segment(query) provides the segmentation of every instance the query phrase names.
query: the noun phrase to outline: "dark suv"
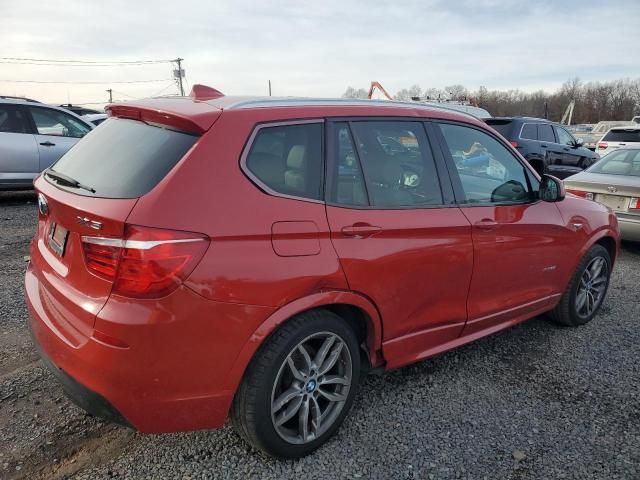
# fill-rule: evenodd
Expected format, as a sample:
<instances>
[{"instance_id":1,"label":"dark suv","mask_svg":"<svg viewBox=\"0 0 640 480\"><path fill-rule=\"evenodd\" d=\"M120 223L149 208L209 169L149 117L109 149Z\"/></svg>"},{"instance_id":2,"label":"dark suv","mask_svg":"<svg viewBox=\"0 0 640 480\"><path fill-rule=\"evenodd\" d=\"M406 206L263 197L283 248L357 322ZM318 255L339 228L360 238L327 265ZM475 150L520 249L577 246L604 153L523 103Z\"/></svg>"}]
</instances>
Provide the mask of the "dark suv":
<instances>
[{"instance_id":1,"label":"dark suv","mask_svg":"<svg viewBox=\"0 0 640 480\"><path fill-rule=\"evenodd\" d=\"M534 168L540 174L547 173L560 178L564 178L579 172L588 167L599 159L599 155L582 146L582 141L577 139L561 125L543 119L523 117L495 117L484 121L497 131L511 143Z\"/></svg>"}]
</instances>

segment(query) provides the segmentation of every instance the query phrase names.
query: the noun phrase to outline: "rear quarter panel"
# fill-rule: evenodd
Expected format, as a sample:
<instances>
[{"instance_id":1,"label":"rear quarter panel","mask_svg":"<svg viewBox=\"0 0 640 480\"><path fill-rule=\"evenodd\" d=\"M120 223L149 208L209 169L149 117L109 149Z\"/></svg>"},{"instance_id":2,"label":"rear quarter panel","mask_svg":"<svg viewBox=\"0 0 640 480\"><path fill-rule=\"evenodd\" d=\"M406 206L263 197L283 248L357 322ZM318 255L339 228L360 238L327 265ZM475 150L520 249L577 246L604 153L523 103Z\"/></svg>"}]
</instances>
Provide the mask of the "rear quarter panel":
<instances>
[{"instance_id":1,"label":"rear quarter panel","mask_svg":"<svg viewBox=\"0 0 640 480\"><path fill-rule=\"evenodd\" d=\"M266 306L281 306L301 297L326 289L347 289L347 284L329 237L329 231L324 204L277 197L264 193L245 176L240 167L240 155L256 123L273 120L271 111L248 110L236 112L223 113L212 129L202 136L193 149L156 189L140 199L129 219L128 223L204 233L211 238L211 246L185 284L204 297L219 301ZM300 240L309 242L309 226L315 226L314 248L299 255L290 247L299 233ZM281 241L272 242L272 238L281 234ZM300 232L296 232L296 225L300 226Z\"/></svg>"}]
</instances>

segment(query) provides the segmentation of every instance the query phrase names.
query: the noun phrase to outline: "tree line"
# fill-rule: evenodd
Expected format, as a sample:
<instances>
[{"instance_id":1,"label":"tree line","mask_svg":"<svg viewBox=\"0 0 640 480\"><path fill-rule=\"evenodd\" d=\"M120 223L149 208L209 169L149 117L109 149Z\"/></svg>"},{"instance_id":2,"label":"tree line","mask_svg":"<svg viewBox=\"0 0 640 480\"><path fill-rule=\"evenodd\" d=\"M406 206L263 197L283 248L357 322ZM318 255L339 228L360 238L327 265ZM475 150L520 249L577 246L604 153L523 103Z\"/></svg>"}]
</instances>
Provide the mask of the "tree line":
<instances>
[{"instance_id":1,"label":"tree line","mask_svg":"<svg viewBox=\"0 0 640 480\"><path fill-rule=\"evenodd\" d=\"M556 92L548 92L541 90L534 92L524 92L518 89L504 90L490 90L483 86L472 92L462 85L451 85L442 89L434 88L422 89L418 84L400 90L392 97L398 100L407 101L418 99L424 101L463 101L484 108L494 116L519 116L546 117L554 121L560 121L570 102L575 101L572 123L594 123L605 120L629 120L635 115L640 115L640 79L621 79L604 82L583 82L578 78L568 79ZM368 93L365 89L348 87L342 97L347 98L367 98Z\"/></svg>"}]
</instances>

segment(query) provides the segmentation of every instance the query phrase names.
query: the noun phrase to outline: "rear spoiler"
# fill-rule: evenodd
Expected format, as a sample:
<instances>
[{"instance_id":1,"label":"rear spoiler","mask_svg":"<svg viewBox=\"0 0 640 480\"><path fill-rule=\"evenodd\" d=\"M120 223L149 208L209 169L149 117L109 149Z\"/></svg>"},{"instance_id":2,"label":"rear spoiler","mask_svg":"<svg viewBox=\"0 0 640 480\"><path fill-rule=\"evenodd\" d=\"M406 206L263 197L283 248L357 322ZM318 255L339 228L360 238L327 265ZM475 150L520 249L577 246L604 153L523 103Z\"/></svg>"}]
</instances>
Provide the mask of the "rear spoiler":
<instances>
[{"instance_id":1,"label":"rear spoiler","mask_svg":"<svg viewBox=\"0 0 640 480\"><path fill-rule=\"evenodd\" d=\"M126 118L143 121L152 124L166 126L181 131L193 134L200 135L207 131L219 117L222 110L208 103L202 101L203 97L215 98L221 92L197 91L193 92L191 97L171 97L148 99L130 103L109 104L105 110L110 117Z\"/></svg>"}]
</instances>

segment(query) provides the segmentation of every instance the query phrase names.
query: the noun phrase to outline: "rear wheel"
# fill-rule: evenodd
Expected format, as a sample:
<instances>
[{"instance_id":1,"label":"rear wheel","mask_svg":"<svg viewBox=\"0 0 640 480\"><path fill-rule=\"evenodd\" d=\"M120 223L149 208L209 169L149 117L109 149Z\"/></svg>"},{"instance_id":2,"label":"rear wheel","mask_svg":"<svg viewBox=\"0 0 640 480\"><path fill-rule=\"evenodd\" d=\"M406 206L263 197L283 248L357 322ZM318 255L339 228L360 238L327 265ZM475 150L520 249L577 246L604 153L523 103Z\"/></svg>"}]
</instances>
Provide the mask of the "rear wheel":
<instances>
[{"instance_id":1,"label":"rear wheel","mask_svg":"<svg viewBox=\"0 0 640 480\"><path fill-rule=\"evenodd\" d=\"M304 456L322 445L340 426L353 402L358 385L360 369L360 352L355 334L341 318L331 312L319 310L304 313L290 320L269 338L249 366L234 400L231 413L232 423L243 438L255 447L275 456L293 458Z\"/></svg>"},{"instance_id":2,"label":"rear wheel","mask_svg":"<svg viewBox=\"0 0 640 480\"><path fill-rule=\"evenodd\" d=\"M585 324L592 320L601 306L606 294L609 284L611 269L611 259L607 250L602 245L595 245L587 253L581 261L563 295L559 303L551 313L551 318L557 323L568 326L576 326Z\"/></svg>"}]
</instances>

